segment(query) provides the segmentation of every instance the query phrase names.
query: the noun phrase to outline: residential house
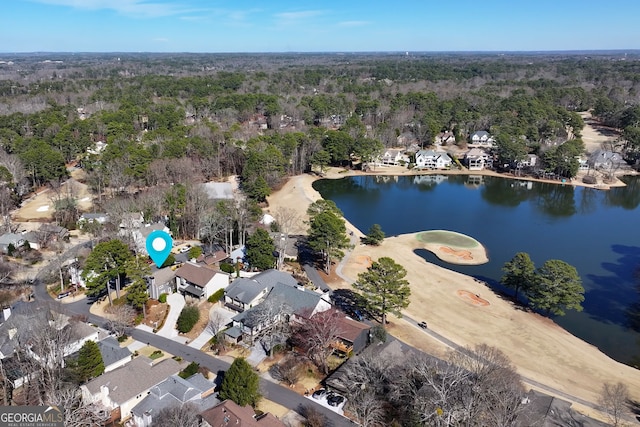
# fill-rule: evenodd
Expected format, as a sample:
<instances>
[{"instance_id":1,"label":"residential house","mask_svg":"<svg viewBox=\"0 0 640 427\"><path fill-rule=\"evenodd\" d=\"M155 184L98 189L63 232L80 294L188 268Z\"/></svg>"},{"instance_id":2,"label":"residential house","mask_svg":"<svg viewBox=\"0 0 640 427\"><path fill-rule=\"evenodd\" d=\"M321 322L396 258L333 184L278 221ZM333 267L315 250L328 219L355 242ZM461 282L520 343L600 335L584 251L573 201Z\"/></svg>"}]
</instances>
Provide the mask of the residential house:
<instances>
[{"instance_id":1,"label":"residential house","mask_svg":"<svg viewBox=\"0 0 640 427\"><path fill-rule=\"evenodd\" d=\"M232 328L227 335L230 340L240 341L245 339L251 342L264 331L270 329L279 322L299 322L303 319L309 319L316 313L328 310L332 306L326 295L307 289L299 285L293 286L279 282L269 287L268 292L259 304L240 313L232 318ZM241 332L241 336L238 336L237 330Z\"/></svg>"},{"instance_id":2,"label":"residential house","mask_svg":"<svg viewBox=\"0 0 640 427\"><path fill-rule=\"evenodd\" d=\"M147 276L147 287L150 298L158 300L161 294L170 294L174 292L176 288L176 272L170 267L166 267L154 271L151 276Z\"/></svg>"},{"instance_id":3,"label":"residential house","mask_svg":"<svg viewBox=\"0 0 640 427\"><path fill-rule=\"evenodd\" d=\"M105 373L81 386L83 402L87 404L99 404L111 413L113 418L125 420L130 416L132 409L145 398L151 388L180 371L180 366L178 362L172 359L165 359L157 363L144 356L139 356L123 366Z\"/></svg>"},{"instance_id":4,"label":"residential house","mask_svg":"<svg viewBox=\"0 0 640 427\"><path fill-rule=\"evenodd\" d=\"M431 150L420 150L415 154L416 162L416 168L421 169L445 169L450 168L452 163L452 159L446 153L438 152Z\"/></svg>"},{"instance_id":5,"label":"residential house","mask_svg":"<svg viewBox=\"0 0 640 427\"><path fill-rule=\"evenodd\" d=\"M229 274L224 272L216 271L192 262L187 262L175 271L177 291L184 295L187 295L198 298L208 298L220 289L225 289L229 284Z\"/></svg>"},{"instance_id":6,"label":"residential house","mask_svg":"<svg viewBox=\"0 0 640 427\"><path fill-rule=\"evenodd\" d=\"M480 148L471 148L465 155L463 160L469 170L476 170L491 169L493 165L493 157L488 153L484 150Z\"/></svg>"},{"instance_id":7,"label":"residential house","mask_svg":"<svg viewBox=\"0 0 640 427\"><path fill-rule=\"evenodd\" d=\"M43 307L20 301L11 307L3 309L0 327L0 359L11 356L20 347L31 357L43 363L54 363L65 364L61 359L79 350L87 340L98 341L98 329L87 324L71 320L69 317ZM31 343L33 335L45 325L61 330L67 329L68 343L62 348L51 348L51 353L41 354L39 349L32 349Z\"/></svg>"},{"instance_id":8,"label":"residential house","mask_svg":"<svg viewBox=\"0 0 640 427\"><path fill-rule=\"evenodd\" d=\"M336 342L332 345L335 349L347 355L360 353L361 351L365 349L369 342L369 337L371 326L348 317L340 317L339 322L337 338Z\"/></svg>"},{"instance_id":9,"label":"residential house","mask_svg":"<svg viewBox=\"0 0 640 427\"><path fill-rule=\"evenodd\" d=\"M47 241L58 241L67 240L69 236L69 230L63 227L57 225L45 223L39 227L38 232L46 235L51 237Z\"/></svg>"},{"instance_id":10,"label":"residential house","mask_svg":"<svg viewBox=\"0 0 640 427\"><path fill-rule=\"evenodd\" d=\"M596 427L603 427L611 425L583 415L571 408L571 403L553 396L547 395L534 390L529 390L521 401L521 409L518 413L515 425L520 426L537 426L544 427L567 426Z\"/></svg>"},{"instance_id":11,"label":"residential house","mask_svg":"<svg viewBox=\"0 0 640 427\"><path fill-rule=\"evenodd\" d=\"M454 133L450 131L445 131L447 132L442 132L436 135L435 140L435 144L438 145L452 145L456 142Z\"/></svg>"},{"instance_id":12,"label":"residential house","mask_svg":"<svg viewBox=\"0 0 640 427\"><path fill-rule=\"evenodd\" d=\"M493 137L486 131L476 131L470 135L470 144L475 145L487 147L492 147L494 142Z\"/></svg>"},{"instance_id":13,"label":"residential house","mask_svg":"<svg viewBox=\"0 0 640 427\"><path fill-rule=\"evenodd\" d=\"M234 195L233 184L229 182L212 182L214 181L201 184L209 199L214 200L234 200Z\"/></svg>"},{"instance_id":14,"label":"residential house","mask_svg":"<svg viewBox=\"0 0 640 427\"><path fill-rule=\"evenodd\" d=\"M29 248L32 249L36 250L40 250L41 248L40 241L41 243L41 238L38 232L36 231L29 231L31 232L22 233L25 242L29 243Z\"/></svg>"},{"instance_id":15,"label":"residential house","mask_svg":"<svg viewBox=\"0 0 640 427\"><path fill-rule=\"evenodd\" d=\"M23 234L11 233L6 233L0 236L0 252L7 254L11 245L14 248L18 248L24 245L25 239Z\"/></svg>"},{"instance_id":16,"label":"residential house","mask_svg":"<svg viewBox=\"0 0 640 427\"><path fill-rule=\"evenodd\" d=\"M130 230L131 236L136 246L137 252L143 254L147 255L146 242L149 235L154 231L162 231L169 234L171 233L169 228L165 224L161 222L157 222L153 224L145 224L135 229Z\"/></svg>"},{"instance_id":17,"label":"residential house","mask_svg":"<svg viewBox=\"0 0 640 427\"><path fill-rule=\"evenodd\" d=\"M264 413L258 416L249 405L242 407L230 400L225 400L216 406L200 413L201 427L231 427L235 426L240 427L286 427L286 425L270 413Z\"/></svg>"},{"instance_id":18,"label":"residential house","mask_svg":"<svg viewBox=\"0 0 640 427\"><path fill-rule=\"evenodd\" d=\"M187 404L191 406L194 411L201 412L218 405L220 401L214 392L215 383L206 379L202 374L198 373L188 378L184 379L177 375L172 375L165 380L152 387L149 391L148 395L134 407L131 410L132 417L127 426L134 427L148 427L153 425L154 418L159 414L162 409L181 406Z\"/></svg>"},{"instance_id":19,"label":"residential house","mask_svg":"<svg viewBox=\"0 0 640 427\"><path fill-rule=\"evenodd\" d=\"M589 158L589 163L593 169L597 169L602 168L608 170L614 170L618 168L625 163L622 154L614 152L607 150L597 149Z\"/></svg>"},{"instance_id":20,"label":"residential house","mask_svg":"<svg viewBox=\"0 0 640 427\"><path fill-rule=\"evenodd\" d=\"M227 253L221 248L217 248L212 252L204 253L199 256L195 261L200 265L205 266L209 268L216 269L219 267L220 262L221 262L228 258Z\"/></svg>"},{"instance_id":21,"label":"residential house","mask_svg":"<svg viewBox=\"0 0 640 427\"><path fill-rule=\"evenodd\" d=\"M225 305L232 310L238 312L242 312L255 306L265 297L270 289L277 283L283 283L293 287L298 286L298 281L291 275L274 269L270 269L262 272L249 278L237 278L225 289Z\"/></svg>"},{"instance_id":22,"label":"residential house","mask_svg":"<svg viewBox=\"0 0 640 427\"><path fill-rule=\"evenodd\" d=\"M79 218L77 222L80 229L85 224L92 223L97 222L95 223L104 224L109 221L109 215L105 213L83 213Z\"/></svg>"},{"instance_id":23,"label":"residential house","mask_svg":"<svg viewBox=\"0 0 640 427\"><path fill-rule=\"evenodd\" d=\"M110 372L122 366L131 361L132 357L131 351L126 347L120 347L120 343L114 338L109 336L97 342L105 367L105 372Z\"/></svg>"},{"instance_id":24,"label":"residential house","mask_svg":"<svg viewBox=\"0 0 640 427\"><path fill-rule=\"evenodd\" d=\"M239 262L242 263L245 261L246 255L246 248L244 245L232 251L229 255L229 260L233 263Z\"/></svg>"},{"instance_id":25,"label":"residential house","mask_svg":"<svg viewBox=\"0 0 640 427\"><path fill-rule=\"evenodd\" d=\"M386 149L379 160L382 165L398 165L404 163L409 163L409 158L404 154L404 150L400 149Z\"/></svg>"},{"instance_id":26,"label":"residential house","mask_svg":"<svg viewBox=\"0 0 640 427\"><path fill-rule=\"evenodd\" d=\"M519 161L517 165L518 168L530 168L535 167L538 163L538 156L534 154L527 154L527 155L524 160Z\"/></svg>"},{"instance_id":27,"label":"residential house","mask_svg":"<svg viewBox=\"0 0 640 427\"><path fill-rule=\"evenodd\" d=\"M364 354L373 355L378 359L383 361L390 368L399 367L407 364L409 359L419 354L417 350L395 339L391 339L383 344L367 347L360 355L350 358L331 374L325 381L327 387L338 391L344 394L348 394L350 384L350 380L347 373L349 370L349 364L353 363ZM438 359L427 355L427 357L431 358L434 362Z\"/></svg>"}]
</instances>

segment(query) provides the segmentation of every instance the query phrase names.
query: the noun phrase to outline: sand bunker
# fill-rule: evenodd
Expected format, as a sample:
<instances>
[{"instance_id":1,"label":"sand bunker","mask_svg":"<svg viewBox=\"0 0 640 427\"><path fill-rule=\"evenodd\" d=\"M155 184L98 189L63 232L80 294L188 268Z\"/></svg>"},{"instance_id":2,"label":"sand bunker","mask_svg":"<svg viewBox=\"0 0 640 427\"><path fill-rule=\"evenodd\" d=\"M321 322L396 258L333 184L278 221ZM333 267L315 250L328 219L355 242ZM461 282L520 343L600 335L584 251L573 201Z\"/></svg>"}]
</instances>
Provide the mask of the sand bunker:
<instances>
[{"instance_id":1,"label":"sand bunker","mask_svg":"<svg viewBox=\"0 0 640 427\"><path fill-rule=\"evenodd\" d=\"M463 260L473 260L473 257L470 251L466 250L455 250L449 247L443 246L442 245L439 249L443 252L459 258Z\"/></svg>"},{"instance_id":2,"label":"sand bunker","mask_svg":"<svg viewBox=\"0 0 640 427\"><path fill-rule=\"evenodd\" d=\"M466 290L458 290L457 293L458 296L465 301L470 303L475 306L489 306L490 304L488 301L482 298L478 295Z\"/></svg>"},{"instance_id":3,"label":"sand bunker","mask_svg":"<svg viewBox=\"0 0 640 427\"><path fill-rule=\"evenodd\" d=\"M372 260L370 256L361 256L363 255L355 257L355 262L360 265L362 265L366 268L369 268L372 264Z\"/></svg>"}]
</instances>

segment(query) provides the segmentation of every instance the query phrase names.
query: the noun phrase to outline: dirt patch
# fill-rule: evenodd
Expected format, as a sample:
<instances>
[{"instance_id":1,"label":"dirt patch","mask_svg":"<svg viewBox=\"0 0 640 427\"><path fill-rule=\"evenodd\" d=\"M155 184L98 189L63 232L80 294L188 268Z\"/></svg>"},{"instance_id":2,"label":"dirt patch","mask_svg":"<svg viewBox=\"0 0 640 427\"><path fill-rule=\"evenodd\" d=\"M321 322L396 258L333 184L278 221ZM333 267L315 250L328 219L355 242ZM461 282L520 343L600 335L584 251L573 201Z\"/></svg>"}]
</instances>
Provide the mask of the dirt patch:
<instances>
[{"instance_id":1,"label":"dirt patch","mask_svg":"<svg viewBox=\"0 0 640 427\"><path fill-rule=\"evenodd\" d=\"M168 308L169 308L167 304L163 304L156 300L149 300L146 305L146 316L142 323L152 328L156 329L160 329L168 313Z\"/></svg>"},{"instance_id":2,"label":"dirt patch","mask_svg":"<svg viewBox=\"0 0 640 427\"><path fill-rule=\"evenodd\" d=\"M372 265L372 261L371 257L367 256L356 256L358 257L354 257L354 262L363 266L367 269Z\"/></svg>"},{"instance_id":3,"label":"dirt patch","mask_svg":"<svg viewBox=\"0 0 640 427\"><path fill-rule=\"evenodd\" d=\"M469 291L465 290L458 290L457 293L458 296L465 301L469 302L475 306L487 306L491 304L488 301L482 298L481 298L479 294L475 294Z\"/></svg>"}]
</instances>

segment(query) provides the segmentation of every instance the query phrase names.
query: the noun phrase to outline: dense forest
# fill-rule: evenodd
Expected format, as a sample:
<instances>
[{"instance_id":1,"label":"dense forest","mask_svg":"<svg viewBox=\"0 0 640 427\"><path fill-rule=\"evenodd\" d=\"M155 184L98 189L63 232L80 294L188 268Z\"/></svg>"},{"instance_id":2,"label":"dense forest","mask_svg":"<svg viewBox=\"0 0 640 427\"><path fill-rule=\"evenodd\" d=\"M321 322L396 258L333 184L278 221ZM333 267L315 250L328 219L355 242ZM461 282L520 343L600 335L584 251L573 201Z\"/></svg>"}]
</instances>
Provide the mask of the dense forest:
<instances>
[{"instance_id":1,"label":"dense forest","mask_svg":"<svg viewBox=\"0 0 640 427\"><path fill-rule=\"evenodd\" d=\"M0 172L3 184L0 194L0 213L3 217L34 189L46 185L55 185L68 177L68 166L76 164L87 172L87 182L106 210L141 211L149 221L161 215L167 217L177 236L206 238L222 208L205 205L197 183L238 175L250 202L244 209L249 214L285 177L330 164L348 166L374 159L387 147L431 146L440 132L452 132L457 146L464 146L472 132L486 129L496 139L496 157L502 164L516 161L531 153L539 155L546 171L570 177L577 171L577 159L585 150L579 135L584 124L578 112L590 110L604 124L620 130L622 137L614 148L632 165L640 156L640 55L598 52L569 54L271 54L21 54L0 56ZM60 216L68 226L78 218L71 199L57 205L55 209L72 211Z\"/></svg>"}]
</instances>

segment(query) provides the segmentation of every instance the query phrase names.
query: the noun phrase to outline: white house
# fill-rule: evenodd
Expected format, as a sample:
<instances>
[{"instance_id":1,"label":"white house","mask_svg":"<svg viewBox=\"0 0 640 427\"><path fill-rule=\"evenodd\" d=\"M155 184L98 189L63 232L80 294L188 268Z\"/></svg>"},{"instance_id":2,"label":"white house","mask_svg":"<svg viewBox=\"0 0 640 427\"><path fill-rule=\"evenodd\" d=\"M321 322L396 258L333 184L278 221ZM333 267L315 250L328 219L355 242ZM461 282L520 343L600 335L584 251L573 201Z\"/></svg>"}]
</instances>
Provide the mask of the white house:
<instances>
[{"instance_id":1,"label":"white house","mask_svg":"<svg viewBox=\"0 0 640 427\"><path fill-rule=\"evenodd\" d=\"M470 144L475 145L489 147L493 147L494 140L492 136L486 131L477 131L472 133L470 137Z\"/></svg>"},{"instance_id":2,"label":"white house","mask_svg":"<svg viewBox=\"0 0 640 427\"><path fill-rule=\"evenodd\" d=\"M381 165L397 165L403 162L408 163L409 160L402 149L387 149L383 154L380 159Z\"/></svg>"},{"instance_id":3,"label":"white house","mask_svg":"<svg viewBox=\"0 0 640 427\"><path fill-rule=\"evenodd\" d=\"M229 284L229 274L211 269L191 262L187 262L175 271L176 279L177 291L185 295L189 295L200 299L207 298L219 290L227 288Z\"/></svg>"},{"instance_id":4,"label":"white house","mask_svg":"<svg viewBox=\"0 0 640 427\"><path fill-rule=\"evenodd\" d=\"M416 168L421 169L446 169L450 167L452 163L452 159L446 153L438 152L431 150L420 150L415 154L416 160Z\"/></svg>"},{"instance_id":5,"label":"white house","mask_svg":"<svg viewBox=\"0 0 640 427\"><path fill-rule=\"evenodd\" d=\"M589 162L594 169L602 168L609 169L615 169L619 167L624 163L624 159L620 153L604 150L599 149L594 152L589 158Z\"/></svg>"}]
</instances>

